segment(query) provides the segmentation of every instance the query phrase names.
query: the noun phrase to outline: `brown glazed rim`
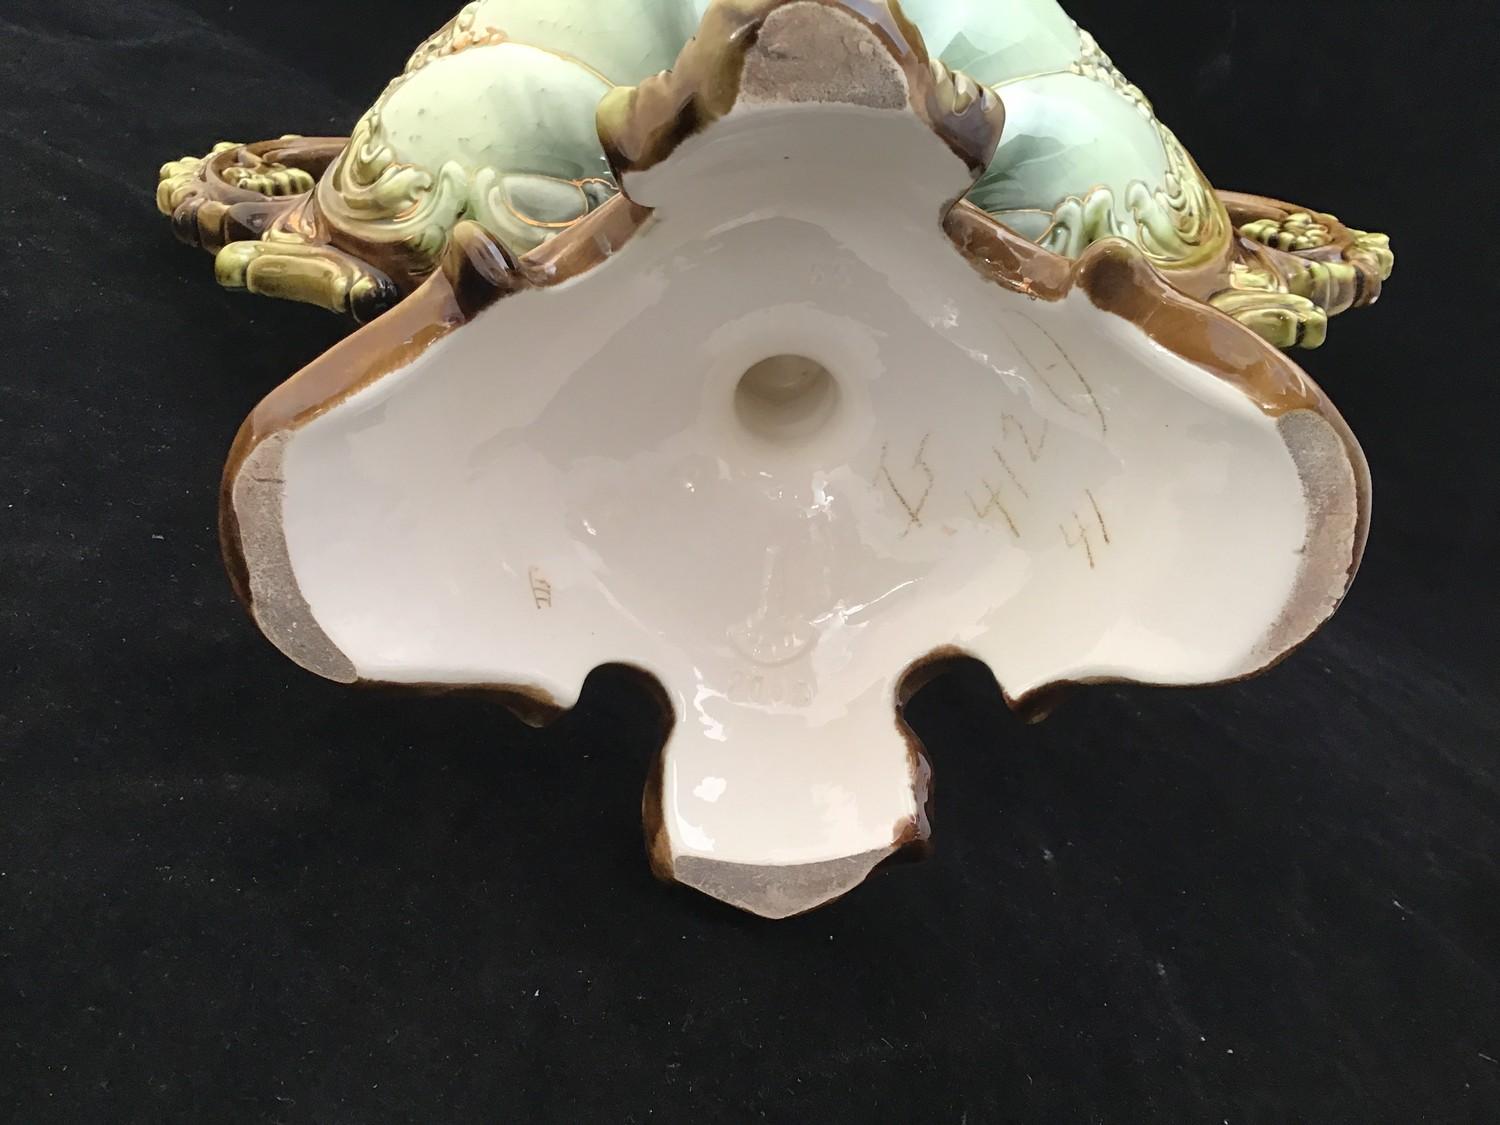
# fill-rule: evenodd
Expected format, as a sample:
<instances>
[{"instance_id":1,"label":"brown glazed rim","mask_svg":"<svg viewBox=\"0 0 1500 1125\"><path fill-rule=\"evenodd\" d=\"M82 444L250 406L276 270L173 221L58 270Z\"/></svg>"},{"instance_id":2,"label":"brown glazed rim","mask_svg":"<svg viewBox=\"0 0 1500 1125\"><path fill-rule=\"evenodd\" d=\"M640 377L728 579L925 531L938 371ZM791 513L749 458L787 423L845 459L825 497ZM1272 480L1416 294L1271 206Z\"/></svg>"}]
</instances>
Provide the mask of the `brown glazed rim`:
<instances>
[{"instance_id":1,"label":"brown glazed rim","mask_svg":"<svg viewBox=\"0 0 1500 1125\"><path fill-rule=\"evenodd\" d=\"M258 162L278 164L303 170L317 178L342 152L349 142L347 137L319 136L315 137L287 136L239 146L214 154L206 163L204 179L216 188L216 197L227 202L248 201L264 201L267 197L257 192L237 187L224 179L224 173L232 166L253 166Z\"/></svg>"},{"instance_id":2,"label":"brown glazed rim","mask_svg":"<svg viewBox=\"0 0 1500 1125\"><path fill-rule=\"evenodd\" d=\"M1351 228L1334 215L1271 197L1231 191L1219 191L1218 195L1229 216L1239 257L1253 263L1268 262L1277 273L1286 262L1345 262L1355 267L1354 290L1347 306L1327 309L1330 314L1371 305L1379 301L1389 269L1383 273L1368 251L1359 245L1364 233ZM1329 241L1325 246L1304 250L1283 250L1250 239L1238 233L1249 222L1268 219L1280 222L1297 213L1308 215L1329 230Z\"/></svg>"},{"instance_id":3,"label":"brown glazed rim","mask_svg":"<svg viewBox=\"0 0 1500 1125\"><path fill-rule=\"evenodd\" d=\"M221 494L221 541L231 582L242 601L251 606L250 585L232 494L235 479L257 445L276 434L295 430L397 369L510 293L560 284L595 269L653 221L652 212L621 194L521 258L515 258L476 223L460 224L439 269L395 308L342 341L271 392L245 420L229 453ZM1368 532L1370 490L1367 464L1345 422L1315 383L1290 359L1231 318L1174 289L1131 243L1113 238L1096 243L1075 261L1052 253L1018 235L966 201L952 205L941 224L957 250L986 280L1034 300L1055 302L1080 289L1098 308L1131 321L1154 342L1234 387L1272 418L1305 409L1322 417L1340 437L1354 471L1358 510L1347 585L1357 569ZM730 111L738 94L738 71L709 65L716 45L701 33L682 53L695 86L666 72L657 78L659 96L631 97L628 116L610 121L611 158L627 170L662 162L679 143ZM704 30L719 28L718 52L743 66L749 45L732 37L759 26L772 11L792 3L820 3L852 15L876 30L908 75L920 76L912 96L915 111L932 126L925 99L931 80L924 49L896 9L881 0L720 0L705 19ZM906 704L921 686L972 654L948 645L916 660L903 672L894 704L896 723L910 749L919 816L896 827L891 854L877 866L925 852L929 835L930 769L922 742L902 717ZM661 761L675 715L668 693L652 673L615 661L642 679L662 709L667 728L643 797L643 819L653 871L671 880L672 864L661 807ZM534 726L548 723L564 709L530 685L485 683L417 686L417 690L484 691ZM1069 687L1087 683L1143 683L1126 677L1051 682L1015 698L1001 691L1010 707L1032 722L1044 717ZM1235 683L1266 671L1299 646L1272 654L1262 667L1218 683ZM687 102L718 108L715 113L684 116Z\"/></svg>"},{"instance_id":4,"label":"brown glazed rim","mask_svg":"<svg viewBox=\"0 0 1500 1125\"><path fill-rule=\"evenodd\" d=\"M1237 229L1252 221L1266 219L1282 220L1295 213L1307 213L1329 228L1332 246L1340 249L1354 242L1355 232L1335 216L1272 197L1233 191L1219 191L1219 196L1233 225Z\"/></svg>"},{"instance_id":5,"label":"brown glazed rim","mask_svg":"<svg viewBox=\"0 0 1500 1125\"><path fill-rule=\"evenodd\" d=\"M173 227L180 240L215 252L231 241L259 239L278 217L303 205L307 195L269 196L234 185L224 178L229 168L275 164L303 170L317 180L348 145L348 137L286 137L227 148L206 158L188 202L173 213Z\"/></svg>"}]
</instances>

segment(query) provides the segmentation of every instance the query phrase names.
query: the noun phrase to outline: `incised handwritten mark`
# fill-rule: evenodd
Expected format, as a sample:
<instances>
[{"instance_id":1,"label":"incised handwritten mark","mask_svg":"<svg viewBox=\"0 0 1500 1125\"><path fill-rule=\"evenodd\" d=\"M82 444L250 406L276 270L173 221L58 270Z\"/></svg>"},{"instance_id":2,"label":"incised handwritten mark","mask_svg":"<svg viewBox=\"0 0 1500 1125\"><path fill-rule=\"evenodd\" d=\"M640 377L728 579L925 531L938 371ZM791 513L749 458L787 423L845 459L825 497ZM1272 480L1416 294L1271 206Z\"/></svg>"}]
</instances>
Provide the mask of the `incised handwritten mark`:
<instances>
[{"instance_id":1,"label":"incised handwritten mark","mask_svg":"<svg viewBox=\"0 0 1500 1125\"><path fill-rule=\"evenodd\" d=\"M545 578L537 567L531 567L528 572L530 588L534 603L537 609L551 608L553 603L553 589L550 581Z\"/></svg>"},{"instance_id":2,"label":"incised handwritten mark","mask_svg":"<svg viewBox=\"0 0 1500 1125\"><path fill-rule=\"evenodd\" d=\"M1090 542L1087 529L1074 513L1074 519L1077 529L1076 537L1063 525L1059 524L1066 546L1071 549L1080 546L1084 548L1090 570L1095 569L1095 558L1092 546Z\"/></svg>"},{"instance_id":3,"label":"incised handwritten mark","mask_svg":"<svg viewBox=\"0 0 1500 1125\"><path fill-rule=\"evenodd\" d=\"M1003 413L1001 417L1002 438L1013 432L1019 436L1026 450L1029 460L1033 463L1037 462L1045 448L1051 425L1046 419L1042 419L1039 435L1034 441L1024 424L1015 414Z\"/></svg>"},{"instance_id":4,"label":"incised handwritten mark","mask_svg":"<svg viewBox=\"0 0 1500 1125\"><path fill-rule=\"evenodd\" d=\"M1000 464L1023 499L1030 499L1029 490L1023 485L1003 453L997 447L993 451Z\"/></svg>"},{"instance_id":5,"label":"incised handwritten mark","mask_svg":"<svg viewBox=\"0 0 1500 1125\"><path fill-rule=\"evenodd\" d=\"M1096 565L1096 556L1089 529L1075 510L1072 514L1076 530L1076 535L1063 525L1059 524L1066 546L1070 549L1081 546L1085 552L1090 569L1094 569ZM1085 494L1088 499L1104 545L1108 545L1112 542L1108 529L1097 500L1091 490L1085 489Z\"/></svg>"},{"instance_id":6,"label":"incised handwritten mark","mask_svg":"<svg viewBox=\"0 0 1500 1125\"><path fill-rule=\"evenodd\" d=\"M1100 528L1105 544L1111 543L1109 532L1097 501L1091 490L1085 489L1085 493L1089 500L1095 516Z\"/></svg>"},{"instance_id":7,"label":"incised handwritten mark","mask_svg":"<svg viewBox=\"0 0 1500 1125\"><path fill-rule=\"evenodd\" d=\"M925 452L930 436L930 432L921 439L910 467L921 472L925 478L925 487L913 502L902 490L894 478L888 466L888 443L882 447L879 472L908 516L908 523L902 534L902 539L915 527L922 527L922 514L935 482L935 475L925 459Z\"/></svg>"},{"instance_id":8,"label":"incised handwritten mark","mask_svg":"<svg viewBox=\"0 0 1500 1125\"><path fill-rule=\"evenodd\" d=\"M1028 460L1033 464L1037 463L1046 446L1050 423L1043 419L1036 436L1027 430L1026 425L1015 415L1004 412L1001 416L1001 432L1002 444L1014 434L1019 438ZM998 447L993 447L994 454L1014 486L1023 498L1030 499L1030 493L1004 451Z\"/></svg>"},{"instance_id":9,"label":"incised handwritten mark","mask_svg":"<svg viewBox=\"0 0 1500 1125\"><path fill-rule=\"evenodd\" d=\"M1100 425L1100 433L1103 437L1108 431L1107 418L1089 381L1051 333L1031 318L1019 313L1010 314L1023 321L1042 334L1065 364L1084 391L1090 406ZM1050 373L1058 369L1059 364L1055 362L1043 366L1036 363L1010 332L1007 336L1024 362L1035 371L1050 394L1066 409L1079 416L1085 416L1090 412L1064 397L1051 380Z\"/></svg>"},{"instance_id":10,"label":"incised handwritten mark","mask_svg":"<svg viewBox=\"0 0 1500 1125\"><path fill-rule=\"evenodd\" d=\"M1015 522L995 487L985 480L981 480L981 484L988 494L988 499L982 508L970 495L966 494L977 518L984 520L996 512L1000 514L1015 537L1019 539L1020 533Z\"/></svg>"}]
</instances>

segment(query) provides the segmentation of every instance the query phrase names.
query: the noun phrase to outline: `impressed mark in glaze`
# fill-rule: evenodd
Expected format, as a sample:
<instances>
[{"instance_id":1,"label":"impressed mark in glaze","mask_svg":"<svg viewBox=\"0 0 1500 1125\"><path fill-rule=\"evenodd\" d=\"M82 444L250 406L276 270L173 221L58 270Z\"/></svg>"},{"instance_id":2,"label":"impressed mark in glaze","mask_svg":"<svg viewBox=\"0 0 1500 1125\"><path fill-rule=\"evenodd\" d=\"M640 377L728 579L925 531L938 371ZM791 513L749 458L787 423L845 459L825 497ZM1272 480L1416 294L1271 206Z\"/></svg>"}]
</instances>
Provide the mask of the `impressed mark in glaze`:
<instances>
[{"instance_id":1,"label":"impressed mark in glaze","mask_svg":"<svg viewBox=\"0 0 1500 1125\"><path fill-rule=\"evenodd\" d=\"M746 705L806 707L811 705L814 695L812 681L786 670L735 669L730 675L727 697L733 702Z\"/></svg>"},{"instance_id":2,"label":"impressed mark in glaze","mask_svg":"<svg viewBox=\"0 0 1500 1125\"><path fill-rule=\"evenodd\" d=\"M545 578L537 567L531 567L528 572L531 593L536 609L550 609L553 604L553 589L550 581Z\"/></svg>"},{"instance_id":3,"label":"impressed mark in glaze","mask_svg":"<svg viewBox=\"0 0 1500 1125\"><path fill-rule=\"evenodd\" d=\"M817 639L817 628L808 607L820 574L808 572L808 560L793 552L800 565L788 564L784 547L765 547L765 563L760 580L759 602L751 615L728 628L729 644L755 667L739 667L729 675L729 700L758 705L808 706L813 700L813 683L803 671L788 666L806 654Z\"/></svg>"},{"instance_id":4,"label":"impressed mark in glaze","mask_svg":"<svg viewBox=\"0 0 1500 1125\"><path fill-rule=\"evenodd\" d=\"M730 626L726 633L730 643L742 656L763 667L773 667L790 663L805 653L815 640L817 633L810 614L791 605L797 595L789 576L783 548L767 547L765 554L757 608L749 617Z\"/></svg>"}]
</instances>

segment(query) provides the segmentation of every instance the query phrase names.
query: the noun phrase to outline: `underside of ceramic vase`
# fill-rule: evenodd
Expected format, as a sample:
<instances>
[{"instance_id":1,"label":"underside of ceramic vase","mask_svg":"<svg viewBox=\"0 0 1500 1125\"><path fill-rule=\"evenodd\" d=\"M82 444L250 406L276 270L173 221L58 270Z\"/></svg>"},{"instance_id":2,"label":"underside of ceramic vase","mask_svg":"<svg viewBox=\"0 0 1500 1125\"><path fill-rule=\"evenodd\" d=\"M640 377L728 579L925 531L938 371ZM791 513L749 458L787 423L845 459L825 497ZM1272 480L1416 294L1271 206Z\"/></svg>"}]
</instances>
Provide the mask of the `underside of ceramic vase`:
<instances>
[{"instance_id":1,"label":"underside of ceramic vase","mask_svg":"<svg viewBox=\"0 0 1500 1125\"><path fill-rule=\"evenodd\" d=\"M1280 658L1333 613L1359 562L1369 497L1362 455L1333 409L1293 363L1226 317L1173 291L1130 244L1104 241L1073 262L1034 246L960 199L987 165L1004 125L999 99L927 61L919 40L893 9L875 0L772 0L715 9L672 71L605 102L600 132L624 193L521 259L470 224L423 288L276 391L245 424L225 477L224 533L231 567L261 629L296 662L334 680L495 687L525 710L570 707L593 667L625 662L659 682L673 722L644 806L657 872L769 918L803 912L848 891L881 861L927 837L927 763L899 711L915 670L951 654L982 659L1014 704L1068 682L1210 683L1252 674Z\"/></svg>"}]
</instances>

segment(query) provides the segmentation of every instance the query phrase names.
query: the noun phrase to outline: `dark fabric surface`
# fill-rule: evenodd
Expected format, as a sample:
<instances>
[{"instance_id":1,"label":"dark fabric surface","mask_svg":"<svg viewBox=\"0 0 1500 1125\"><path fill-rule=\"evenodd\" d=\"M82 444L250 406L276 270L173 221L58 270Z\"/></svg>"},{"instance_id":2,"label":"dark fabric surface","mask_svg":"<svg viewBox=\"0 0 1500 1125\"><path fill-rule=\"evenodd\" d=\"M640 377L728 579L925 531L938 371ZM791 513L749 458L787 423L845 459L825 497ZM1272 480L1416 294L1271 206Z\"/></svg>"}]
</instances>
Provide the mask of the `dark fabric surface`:
<instances>
[{"instance_id":1,"label":"dark fabric surface","mask_svg":"<svg viewBox=\"0 0 1500 1125\"><path fill-rule=\"evenodd\" d=\"M639 836L639 797L655 742L652 704L624 680L596 674L576 712L540 735L479 700L414 698L341 688L298 671L263 641L230 596L213 534L219 469L237 423L263 393L347 331L327 313L219 292L206 256L175 244L152 202L156 166L218 140L344 131L421 38L458 0L345 3L2 0L0 126L5 165L0 240L0 1119L39 1121L1420 1121L1500 1121L1500 762L1493 286L1490 34L1458 5L1081 3L1070 9L1149 93L1218 185L1288 197L1393 235L1399 267L1382 306L1338 320L1325 350L1300 356L1360 434L1375 473L1375 521L1365 569L1337 620L1273 674L1238 686L1192 691L1087 689L1037 728L1013 720L977 671L939 680L911 708L938 772L935 858L881 874L840 904L802 919L768 924L650 879Z\"/></svg>"}]
</instances>

